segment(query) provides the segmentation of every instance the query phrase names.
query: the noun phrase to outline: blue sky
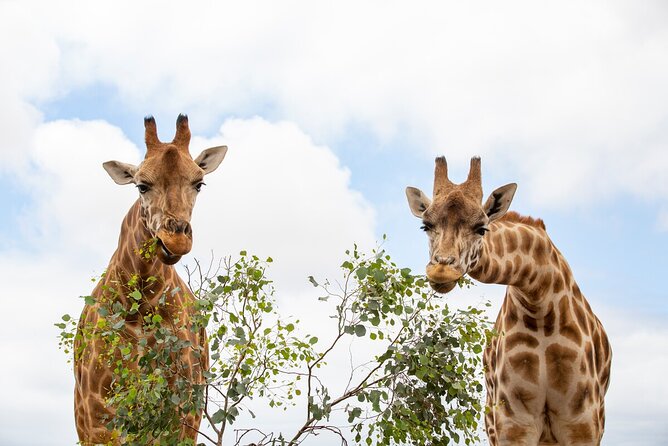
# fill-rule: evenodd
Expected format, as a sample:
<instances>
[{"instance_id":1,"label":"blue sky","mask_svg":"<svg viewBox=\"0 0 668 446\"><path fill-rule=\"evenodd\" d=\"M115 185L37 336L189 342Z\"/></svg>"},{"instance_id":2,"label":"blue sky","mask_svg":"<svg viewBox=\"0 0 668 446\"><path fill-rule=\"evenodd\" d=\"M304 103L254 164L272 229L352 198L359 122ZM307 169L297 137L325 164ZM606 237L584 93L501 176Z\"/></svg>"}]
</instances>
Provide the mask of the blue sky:
<instances>
[{"instance_id":1,"label":"blue sky","mask_svg":"<svg viewBox=\"0 0 668 446\"><path fill-rule=\"evenodd\" d=\"M0 265L13 280L2 299L8 315L29 312L33 318L13 317L1 328L1 351L20 365L0 372L8 396L0 400L0 411L14 414L0 422L0 444L74 444L71 412L71 372L57 348L51 324L63 313L80 311L79 295L89 292L90 277L103 270L115 246L119 222L137 192L114 185L100 165L111 158L134 163L143 155L143 115L154 114L161 139L171 139L177 113L188 112L193 136L192 153L224 142L231 149L222 166L211 178L195 209L195 256L232 253L243 248L274 257L276 283L285 293L286 311L298 312L308 293L307 274L334 275L344 250L355 241L367 247L387 233L386 248L400 264L421 270L427 259L427 241L405 202L404 188L409 185L431 191L434 156L447 155L453 180L464 180L470 156L482 155L484 193L511 181L519 184L511 209L545 219L550 236L568 260L583 291L608 330L615 352L605 445L659 445L668 442L668 389L660 372L668 366L668 295L661 280L666 274L668 243L668 70L665 55L668 48L667 7L661 2L563 2L547 5L526 1L466 4L454 2L295 2L194 3L146 2L61 3L8 1L0 4L0 54L7 68L0 76L0 120L5 137L0 143ZM479 286L451 299L459 304L490 299L496 312L503 296L502 287ZM48 436L26 436L37 418L46 419ZM49 364L48 376L37 371Z\"/></svg>"}]
</instances>

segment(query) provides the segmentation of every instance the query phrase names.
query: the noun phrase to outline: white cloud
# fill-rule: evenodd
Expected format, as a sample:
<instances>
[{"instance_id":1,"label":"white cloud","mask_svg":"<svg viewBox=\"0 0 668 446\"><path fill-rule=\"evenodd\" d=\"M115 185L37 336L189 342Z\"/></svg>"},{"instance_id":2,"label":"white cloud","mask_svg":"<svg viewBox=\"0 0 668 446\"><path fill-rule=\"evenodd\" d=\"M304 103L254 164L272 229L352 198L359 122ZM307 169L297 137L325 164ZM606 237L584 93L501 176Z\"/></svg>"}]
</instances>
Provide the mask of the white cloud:
<instances>
[{"instance_id":1,"label":"white cloud","mask_svg":"<svg viewBox=\"0 0 668 446\"><path fill-rule=\"evenodd\" d=\"M106 262L115 248L122 218L137 195L133 187L121 188L114 184L101 166L104 161L117 159L136 164L140 162L140 153L134 144L127 139L119 129L101 121L56 121L41 125L34 132L30 157L31 168L19 174L23 184L29 191L34 204L26 209L21 217L21 226L30 241L42 250L46 248L60 252L65 257L86 259L82 264Z\"/></svg>"},{"instance_id":2,"label":"white cloud","mask_svg":"<svg viewBox=\"0 0 668 446\"><path fill-rule=\"evenodd\" d=\"M64 313L79 314L83 301L76 297L88 293L91 283L86 275L63 259L60 253L41 253L36 257L14 252L1 252L0 257L0 268L3 272L3 292L2 296L3 322L0 327L0 354L6 359L0 369L0 381L3 396L0 400L0 442L4 445L72 445L76 443L73 412L73 374L64 354L58 350L57 335L59 331L54 325Z\"/></svg>"},{"instance_id":3,"label":"white cloud","mask_svg":"<svg viewBox=\"0 0 668 446\"><path fill-rule=\"evenodd\" d=\"M349 189L350 172L339 164L338 160L327 147L315 145L296 125L286 122L273 124L259 118L248 120L229 120L220 128L220 135L210 140L195 139L190 146L202 148L225 143L230 148L220 169L206 178L208 186L199 197L193 220L196 243L196 257L207 257L212 247L218 255L233 253L246 249L263 257L271 256L276 260L272 269L283 291L298 284L309 286L305 276L326 274L339 265L345 250L352 247L353 241L365 246L374 246L374 216L371 207L360 194Z\"/></svg>"},{"instance_id":4,"label":"white cloud","mask_svg":"<svg viewBox=\"0 0 668 446\"><path fill-rule=\"evenodd\" d=\"M2 122L3 137L0 141L0 174L10 173L14 170L24 168L30 140L32 132L41 119L41 114L38 109L31 105L27 101L46 97L54 79L54 74L58 68L58 60L59 50L52 36L33 19L30 11L17 2L1 2L0 7L0 40L6 43L0 46L0 59L5 67L0 75L0 122Z\"/></svg>"},{"instance_id":5,"label":"white cloud","mask_svg":"<svg viewBox=\"0 0 668 446\"><path fill-rule=\"evenodd\" d=\"M106 4L70 1L64 4L36 3L30 14L31 23L41 24L32 41L17 43L12 59L37 46L51 56L38 59L48 68L59 61L53 73L27 77L27 91L43 93L56 78L61 89L99 83L116 87L127 106L141 110L189 111L206 119L219 114L249 114L262 102L272 114L291 120L320 140L339 137L351 123L369 129L382 139L391 139L409 132L417 147L432 153L445 153L458 162L476 153L507 162L509 170L526 184L532 200L548 207L578 206L626 192L648 199L666 200L668 193L665 117L668 113L668 91L664 86L668 65L664 56L668 35L663 24L668 12L663 2L645 2L641 8L622 2L562 2L550 5L526 1L486 5L439 1L408 6L399 2L276 3L270 2L205 3L186 8L180 4L116 2Z\"/></svg>"},{"instance_id":6,"label":"white cloud","mask_svg":"<svg viewBox=\"0 0 668 446\"><path fill-rule=\"evenodd\" d=\"M603 307L598 313L606 328L613 351L613 357L610 388L606 397L606 432L604 440L615 440L606 444L625 446L651 446L662 444L668 436L668 427L665 422L668 417L668 388L662 371L668 369L668 353L665 348L668 343L668 330L665 325L665 321L658 317L645 314L624 312Z\"/></svg>"}]
</instances>

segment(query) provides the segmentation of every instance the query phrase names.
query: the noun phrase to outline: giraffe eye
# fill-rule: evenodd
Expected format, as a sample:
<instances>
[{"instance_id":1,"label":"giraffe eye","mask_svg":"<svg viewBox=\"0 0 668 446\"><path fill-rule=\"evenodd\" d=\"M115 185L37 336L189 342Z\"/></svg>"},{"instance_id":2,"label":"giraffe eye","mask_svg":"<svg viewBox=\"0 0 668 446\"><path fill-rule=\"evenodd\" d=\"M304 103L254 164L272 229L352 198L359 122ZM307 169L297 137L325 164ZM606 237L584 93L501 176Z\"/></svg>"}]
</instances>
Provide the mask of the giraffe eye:
<instances>
[{"instance_id":1,"label":"giraffe eye","mask_svg":"<svg viewBox=\"0 0 668 446\"><path fill-rule=\"evenodd\" d=\"M141 194L145 194L150 188L147 184L141 184L141 183L136 186Z\"/></svg>"},{"instance_id":2,"label":"giraffe eye","mask_svg":"<svg viewBox=\"0 0 668 446\"><path fill-rule=\"evenodd\" d=\"M196 191L199 192L201 191L202 186L203 186L207 183L202 182L198 182L195 186Z\"/></svg>"},{"instance_id":3,"label":"giraffe eye","mask_svg":"<svg viewBox=\"0 0 668 446\"><path fill-rule=\"evenodd\" d=\"M484 236L487 231L488 233L489 229L487 227L483 226L479 226L473 231L476 232L478 235L483 236Z\"/></svg>"}]
</instances>

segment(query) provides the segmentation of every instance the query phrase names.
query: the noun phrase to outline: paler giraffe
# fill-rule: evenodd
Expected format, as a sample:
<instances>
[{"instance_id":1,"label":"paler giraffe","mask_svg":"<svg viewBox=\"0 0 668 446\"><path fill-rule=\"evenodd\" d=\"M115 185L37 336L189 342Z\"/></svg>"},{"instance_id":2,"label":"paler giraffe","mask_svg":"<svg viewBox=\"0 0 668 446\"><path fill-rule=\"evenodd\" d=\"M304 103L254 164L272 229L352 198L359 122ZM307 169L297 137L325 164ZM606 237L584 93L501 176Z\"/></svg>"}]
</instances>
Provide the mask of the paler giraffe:
<instances>
[{"instance_id":1,"label":"paler giraffe","mask_svg":"<svg viewBox=\"0 0 668 446\"><path fill-rule=\"evenodd\" d=\"M453 289L460 278L466 274L481 282L507 285L505 298L495 323L498 335L491 340L484 353L488 411L485 420L487 435L491 446L556 445L599 445L604 431L604 397L608 387L612 352L603 326L580 291L567 262L548 236L542 220L507 212L517 186L513 183L497 188L482 205L481 158L472 158L468 179L462 184L454 184L448 179L446 159L440 156L436 161L433 194L433 201L417 188L407 187L406 192L412 214L421 219L429 240L430 260L426 269L427 278L434 291L446 293Z\"/></svg>"},{"instance_id":2,"label":"paler giraffe","mask_svg":"<svg viewBox=\"0 0 668 446\"><path fill-rule=\"evenodd\" d=\"M169 143L162 143L158 138L154 117L145 118L145 137L147 149L144 161L137 166L116 161L105 162L103 167L117 184L135 184L139 192L139 197L123 220L117 248L112 256L105 274L91 294L96 300L115 299L128 309L132 302L127 285L133 276L143 290L145 300L139 312L146 308L156 307L163 294L167 300L160 311L167 323L176 322L177 336L203 348L203 354L193 354L193 349L183 349L180 360L185 361L188 377L194 383L203 383L202 371L208 366L208 345L205 331L194 333L188 330L193 299L188 287L172 266L191 250L192 242L191 216L196 197L203 184L203 177L217 168L226 154L227 147L222 146L206 149L194 161L189 152L190 133L187 116L179 114L175 139ZM112 372L98 356L104 353L101 341L83 343L79 339L75 344L74 372L75 376L75 396L74 400L76 427L80 442L85 445L100 444L118 444L123 441L105 427L115 410L105 404L112 380ZM179 428L183 439L196 439L202 413L184 418ZM85 326L95 326L100 316L98 303L84 307L79 324L79 332ZM139 254L149 240L155 240L155 255L148 258ZM138 330L141 318L127 318L126 330ZM113 287L116 292L111 296L107 287ZM149 345L155 342L149 338Z\"/></svg>"}]
</instances>

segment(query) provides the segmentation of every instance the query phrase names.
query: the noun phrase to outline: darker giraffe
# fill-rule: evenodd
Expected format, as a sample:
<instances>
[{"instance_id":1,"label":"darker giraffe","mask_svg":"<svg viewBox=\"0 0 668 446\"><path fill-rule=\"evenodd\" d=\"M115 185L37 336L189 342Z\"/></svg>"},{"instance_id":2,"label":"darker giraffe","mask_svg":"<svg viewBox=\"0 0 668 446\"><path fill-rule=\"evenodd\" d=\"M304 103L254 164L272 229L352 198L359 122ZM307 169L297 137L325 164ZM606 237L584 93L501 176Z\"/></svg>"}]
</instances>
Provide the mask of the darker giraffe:
<instances>
[{"instance_id":1,"label":"darker giraffe","mask_svg":"<svg viewBox=\"0 0 668 446\"><path fill-rule=\"evenodd\" d=\"M202 372L208 367L208 347L205 330L195 333L189 330L193 298L186 285L172 266L191 250L192 242L192 230L189 222L197 194L203 184L204 175L214 171L222 161L228 149L224 146L204 150L194 161L189 152L190 133L186 115L178 115L176 136L171 143L161 143L158 138L155 121L151 116L145 119L147 153L143 162L138 167L112 160L102 165L117 184L136 184L140 195L123 220L117 248L111 259L105 274L91 294L97 301L114 299L128 309L132 301L128 296L128 283L133 279L142 288L146 307L157 307L158 300L165 295L166 301L160 314L164 319L178 327L177 335L202 349L203 354L194 354L192 349L183 349L179 359L184 362L188 380L195 384L204 382ZM115 411L105 402L112 380L112 372L98 356L104 353L102 341L94 340L82 346L80 338L75 349L75 418L79 438L83 445L118 443L122 441L115 432L111 432L105 427ZM196 439L202 413L189 416L182 420L181 438ZM80 319L79 328L95 326L101 316L98 311L99 304L85 306ZM156 255L146 258L138 254L149 240L155 240ZM139 329L140 318L126 320L128 339ZM111 286L116 291L112 294L108 291ZM149 339L149 346L155 340Z\"/></svg>"},{"instance_id":2,"label":"darker giraffe","mask_svg":"<svg viewBox=\"0 0 668 446\"><path fill-rule=\"evenodd\" d=\"M433 202L418 189L409 187L406 191L412 213L422 220L429 239L430 261L427 267L427 279L436 291L448 293L465 273L482 282L508 285L505 298L495 324L499 336L493 338L484 353L487 400L486 429L491 446L580 445L599 445L604 431L604 397L609 385L611 350L605 331L581 292L565 259L547 235L543 222L507 211L516 189L515 183L496 189L482 206L480 158L473 158L467 181L457 186L448 179L445 157L436 158Z\"/></svg>"}]
</instances>

